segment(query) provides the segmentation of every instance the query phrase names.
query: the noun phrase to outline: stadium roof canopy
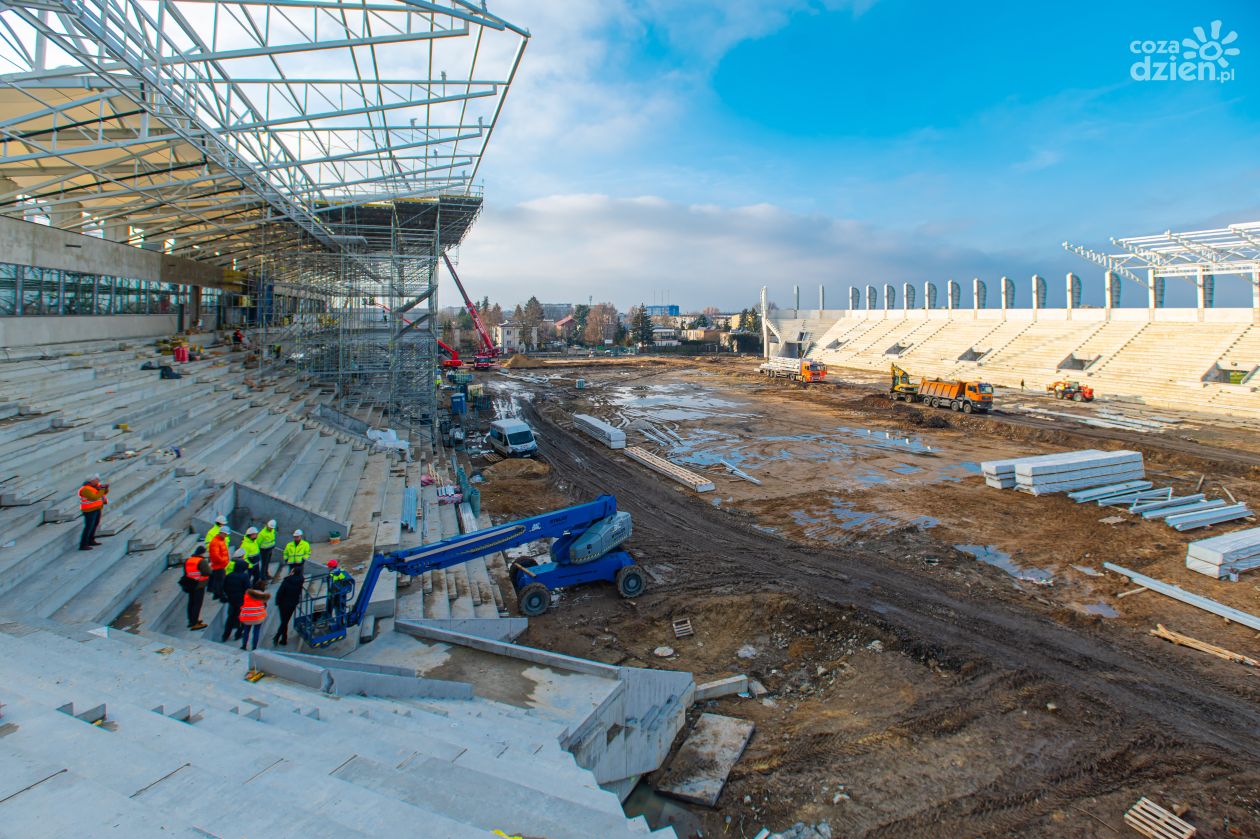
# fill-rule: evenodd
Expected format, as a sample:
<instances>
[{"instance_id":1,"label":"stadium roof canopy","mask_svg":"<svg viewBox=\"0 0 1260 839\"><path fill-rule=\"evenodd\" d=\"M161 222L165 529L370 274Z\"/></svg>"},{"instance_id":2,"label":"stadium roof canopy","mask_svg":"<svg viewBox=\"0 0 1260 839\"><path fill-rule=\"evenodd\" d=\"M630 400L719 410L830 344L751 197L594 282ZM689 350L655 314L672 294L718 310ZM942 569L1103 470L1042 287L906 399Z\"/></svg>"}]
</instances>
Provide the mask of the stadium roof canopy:
<instances>
[{"instance_id":1,"label":"stadium roof canopy","mask_svg":"<svg viewBox=\"0 0 1260 839\"><path fill-rule=\"evenodd\" d=\"M1209 275L1232 274L1253 274L1260 270L1260 221L1232 225L1222 228L1182 232L1166 231L1162 234L1124 238L1113 238L1109 240L1122 252L1106 254L1066 242L1062 243L1066 250L1146 286L1148 280L1137 271L1152 271L1158 277L1194 277L1201 272Z\"/></svg>"},{"instance_id":2,"label":"stadium roof canopy","mask_svg":"<svg viewBox=\"0 0 1260 839\"><path fill-rule=\"evenodd\" d=\"M361 247L365 238L354 235L353 220L390 214L397 206L457 199L464 206L478 205L477 171L530 35L471 0L41 0L0 0L0 214L47 218L56 227L90 233L99 229L105 236L246 271L266 248L334 252Z\"/></svg>"}]
</instances>

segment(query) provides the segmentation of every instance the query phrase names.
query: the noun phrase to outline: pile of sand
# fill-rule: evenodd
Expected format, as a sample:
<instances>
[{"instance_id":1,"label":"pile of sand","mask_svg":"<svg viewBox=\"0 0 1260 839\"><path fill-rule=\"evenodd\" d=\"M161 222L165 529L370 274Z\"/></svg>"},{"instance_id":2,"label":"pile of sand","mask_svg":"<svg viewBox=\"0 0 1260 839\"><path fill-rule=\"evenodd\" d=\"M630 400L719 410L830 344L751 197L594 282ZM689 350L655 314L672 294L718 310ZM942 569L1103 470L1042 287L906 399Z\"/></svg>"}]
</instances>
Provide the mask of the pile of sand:
<instances>
[{"instance_id":1,"label":"pile of sand","mask_svg":"<svg viewBox=\"0 0 1260 839\"><path fill-rule=\"evenodd\" d=\"M545 362L540 360L534 359L522 354L516 354L507 361L500 365L505 368L518 369L536 368L545 366Z\"/></svg>"},{"instance_id":2,"label":"pile of sand","mask_svg":"<svg viewBox=\"0 0 1260 839\"><path fill-rule=\"evenodd\" d=\"M542 478L550 472L550 468L547 463L533 459L526 458L522 459L506 459L485 468L483 474L487 480L493 480L509 478Z\"/></svg>"}]
</instances>

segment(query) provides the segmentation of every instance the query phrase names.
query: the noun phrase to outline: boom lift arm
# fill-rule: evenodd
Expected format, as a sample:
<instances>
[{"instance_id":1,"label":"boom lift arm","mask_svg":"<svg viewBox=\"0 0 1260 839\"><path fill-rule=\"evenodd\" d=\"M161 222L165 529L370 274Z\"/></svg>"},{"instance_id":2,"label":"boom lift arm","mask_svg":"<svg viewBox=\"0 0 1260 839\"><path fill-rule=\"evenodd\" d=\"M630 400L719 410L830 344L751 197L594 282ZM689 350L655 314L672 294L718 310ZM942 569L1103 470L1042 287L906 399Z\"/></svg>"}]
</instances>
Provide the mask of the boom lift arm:
<instances>
[{"instance_id":1,"label":"boom lift arm","mask_svg":"<svg viewBox=\"0 0 1260 839\"><path fill-rule=\"evenodd\" d=\"M328 593L306 598L299 606L295 622L296 631L312 646L324 646L344 638L348 628L362 623L380 574L386 570L413 576L444 569L499 551L544 538L555 539L550 550L550 562L538 565L514 563L510 571L522 612L530 617L544 613L551 602L550 590L597 581L614 582L623 598L637 597L647 586L644 573L627 552L618 548L632 535L631 514L616 509L616 498L604 494L593 501L446 539L435 543L387 553L376 553L352 606L339 608L334 603L336 596ZM351 591L341 593L341 604L348 603Z\"/></svg>"}]
</instances>

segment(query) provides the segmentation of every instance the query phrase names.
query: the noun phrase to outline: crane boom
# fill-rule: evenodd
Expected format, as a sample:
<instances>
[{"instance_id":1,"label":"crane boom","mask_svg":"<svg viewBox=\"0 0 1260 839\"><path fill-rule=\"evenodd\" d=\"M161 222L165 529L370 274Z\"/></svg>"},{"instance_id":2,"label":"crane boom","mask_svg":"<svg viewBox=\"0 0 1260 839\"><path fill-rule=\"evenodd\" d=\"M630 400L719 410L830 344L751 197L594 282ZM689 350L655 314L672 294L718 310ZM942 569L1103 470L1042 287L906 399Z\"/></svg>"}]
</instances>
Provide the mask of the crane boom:
<instances>
[{"instance_id":1,"label":"crane boom","mask_svg":"<svg viewBox=\"0 0 1260 839\"><path fill-rule=\"evenodd\" d=\"M466 308L482 343L482 354L492 358L500 356L500 349L496 347L475 305L470 298L447 254L443 253L443 259L462 296Z\"/></svg>"}]
</instances>

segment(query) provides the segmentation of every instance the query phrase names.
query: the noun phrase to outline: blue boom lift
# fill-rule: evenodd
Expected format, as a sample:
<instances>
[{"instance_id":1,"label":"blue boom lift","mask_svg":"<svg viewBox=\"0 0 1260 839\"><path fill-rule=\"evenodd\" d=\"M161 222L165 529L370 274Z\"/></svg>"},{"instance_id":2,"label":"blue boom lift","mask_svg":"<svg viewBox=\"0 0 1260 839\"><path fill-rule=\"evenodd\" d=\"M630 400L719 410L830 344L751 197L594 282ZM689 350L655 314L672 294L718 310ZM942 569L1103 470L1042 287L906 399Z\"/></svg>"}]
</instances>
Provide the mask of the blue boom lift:
<instances>
[{"instance_id":1,"label":"blue boom lift","mask_svg":"<svg viewBox=\"0 0 1260 839\"><path fill-rule=\"evenodd\" d=\"M340 590L330 590L327 576L315 579L312 584L322 587L299 603L294 628L309 645L320 648L346 637L348 628L361 624L379 576L386 570L413 576L450 567L488 554L544 538L551 538L550 562L532 565L530 559L513 563L510 570L521 612L529 617L543 614L551 603L551 590L598 581L614 582L622 597L633 598L642 593L647 583L643 570L621 546L633 533L630 513L617 510L615 497L603 494L593 501L446 539L435 543L382 554L376 553L355 599L353 579Z\"/></svg>"}]
</instances>

